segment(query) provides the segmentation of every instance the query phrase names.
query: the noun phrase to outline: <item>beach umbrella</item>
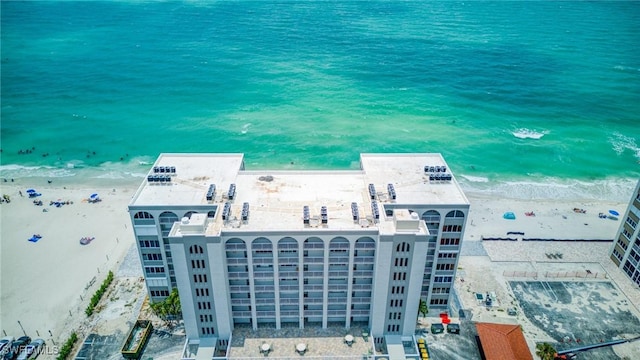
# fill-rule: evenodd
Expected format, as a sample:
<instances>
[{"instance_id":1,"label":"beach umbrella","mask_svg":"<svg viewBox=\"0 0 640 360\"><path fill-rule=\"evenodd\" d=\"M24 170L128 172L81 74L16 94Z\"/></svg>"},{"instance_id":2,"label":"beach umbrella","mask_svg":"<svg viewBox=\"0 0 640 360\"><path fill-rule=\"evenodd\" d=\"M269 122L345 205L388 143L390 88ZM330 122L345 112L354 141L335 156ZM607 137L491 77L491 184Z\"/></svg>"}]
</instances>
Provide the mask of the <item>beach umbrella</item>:
<instances>
[{"instance_id":1,"label":"beach umbrella","mask_svg":"<svg viewBox=\"0 0 640 360\"><path fill-rule=\"evenodd\" d=\"M94 193L90 195L90 198L97 198L98 196L98 194L96 193Z\"/></svg>"},{"instance_id":2,"label":"beach umbrella","mask_svg":"<svg viewBox=\"0 0 640 360\"><path fill-rule=\"evenodd\" d=\"M27 189L26 192L29 193L35 193L36 191L37 190L30 188L32 189Z\"/></svg>"},{"instance_id":3,"label":"beach umbrella","mask_svg":"<svg viewBox=\"0 0 640 360\"><path fill-rule=\"evenodd\" d=\"M609 213L614 216L619 216L619 213L617 211L613 210L609 210Z\"/></svg>"}]
</instances>

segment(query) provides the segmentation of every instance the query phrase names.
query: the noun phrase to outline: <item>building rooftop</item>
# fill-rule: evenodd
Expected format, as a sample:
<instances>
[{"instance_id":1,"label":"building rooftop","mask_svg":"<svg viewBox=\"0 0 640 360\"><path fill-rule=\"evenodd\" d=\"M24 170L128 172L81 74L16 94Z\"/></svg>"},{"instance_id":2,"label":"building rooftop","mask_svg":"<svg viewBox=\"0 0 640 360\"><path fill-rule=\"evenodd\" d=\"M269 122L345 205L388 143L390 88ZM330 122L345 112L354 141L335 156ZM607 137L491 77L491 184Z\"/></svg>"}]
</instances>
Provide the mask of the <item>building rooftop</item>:
<instances>
[{"instance_id":1,"label":"building rooftop","mask_svg":"<svg viewBox=\"0 0 640 360\"><path fill-rule=\"evenodd\" d=\"M360 160L361 168L355 170L327 171L265 170L245 170L242 154L161 154L147 175L162 177L164 181L143 181L130 204L131 209L159 206L166 208L177 207L218 207L213 231L240 229L246 231L295 230L309 228L324 228L341 231L379 225L375 224L371 196L373 192L381 219L387 209L405 209L413 205L428 204L435 207L457 205L468 206L469 202L452 175L442 180L430 179L430 173L425 172L425 166L433 166L441 170L434 174L450 174L446 163L440 154L362 154ZM230 203L229 221L222 221L221 213L226 202ZM360 220L354 222L351 203L356 203ZM309 224L303 224L303 206L308 206ZM229 192L231 184L235 184L235 193L230 200ZM323 223L322 207L326 207L326 224ZM246 221L242 219L243 210L248 207ZM215 194L211 194L211 184L215 184Z\"/></svg>"},{"instance_id":2,"label":"building rooftop","mask_svg":"<svg viewBox=\"0 0 640 360\"><path fill-rule=\"evenodd\" d=\"M520 325L516 324L507 324L485 323L477 322L476 326L482 349L487 359L503 359L526 360L533 360Z\"/></svg>"}]
</instances>

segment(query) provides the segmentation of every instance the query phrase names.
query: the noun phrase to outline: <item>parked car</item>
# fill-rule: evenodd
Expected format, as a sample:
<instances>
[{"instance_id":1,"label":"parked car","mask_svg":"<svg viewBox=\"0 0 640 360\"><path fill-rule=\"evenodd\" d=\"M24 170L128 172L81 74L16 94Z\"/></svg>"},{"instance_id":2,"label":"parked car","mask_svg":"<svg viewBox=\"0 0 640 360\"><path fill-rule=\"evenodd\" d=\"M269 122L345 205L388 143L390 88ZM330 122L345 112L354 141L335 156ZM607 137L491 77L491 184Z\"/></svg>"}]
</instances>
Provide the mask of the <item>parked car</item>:
<instances>
[{"instance_id":1,"label":"parked car","mask_svg":"<svg viewBox=\"0 0 640 360\"><path fill-rule=\"evenodd\" d=\"M0 340L0 354L4 354L3 353L5 350L10 348L12 343L15 339L13 336L7 336L1 339Z\"/></svg>"},{"instance_id":2,"label":"parked car","mask_svg":"<svg viewBox=\"0 0 640 360\"><path fill-rule=\"evenodd\" d=\"M460 332L460 326L459 324L451 323L447 325L447 332L450 333L455 334L459 334Z\"/></svg>"},{"instance_id":3,"label":"parked car","mask_svg":"<svg viewBox=\"0 0 640 360\"><path fill-rule=\"evenodd\" d=\"M35 339L28 345L27 345L19 355L17 359L17 360L21 360L34 359L38 356L41 349L44 346L45 342L43 339Z\"/></svg>"},{"instance_id":4,"label":"parked car","mask_svg":"<svg viewBox=\"0 0 640 360\"><path fill-rule=\"evenodd\" d=\"M444 332L444 328L443 324L439 323L435 323L431 325L431 330L432 334L437 334L442 333Z\"/></svg>"},{"instance_id":5,"label":"parked car","mask_svg":"<svg viewBox=\"0 0 640 360\"><path fill-rule=\"evenodd\" d=\"M11 344L10 351L4 355L4 356L3 360L10 360L15 359L22 350L31 342L31 338L28 336L22 336L16 340Z\"/></svg>"}]
</instances>

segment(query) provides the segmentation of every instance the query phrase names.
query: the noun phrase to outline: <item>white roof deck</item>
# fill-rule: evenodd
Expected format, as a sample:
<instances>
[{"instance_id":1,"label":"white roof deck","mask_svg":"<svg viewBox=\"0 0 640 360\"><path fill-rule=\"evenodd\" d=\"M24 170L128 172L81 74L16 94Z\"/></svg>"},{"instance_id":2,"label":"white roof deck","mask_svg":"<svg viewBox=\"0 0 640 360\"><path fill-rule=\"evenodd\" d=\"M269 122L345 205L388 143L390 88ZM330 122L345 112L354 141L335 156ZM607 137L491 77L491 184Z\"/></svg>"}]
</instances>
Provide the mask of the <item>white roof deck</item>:
<instances>
[{"instance_id":1,"label":"white roof deck","mask_svg":"<svg viewBox=\"0 0 640 360\"><path fill-rule=\"evenodd\" d=\"M218 205L219 209L213 229L210 225L209 232L217 233L221 228L225 231L263 231L292 230L310 228L325 228L330 230L361 229L363 224L352 221L351 202L358 203L360 218L371 217L372 213L368 184L375 184L381 219L384 217L384 206L391 203L397 208L419 205L457 205L468 206L469 202L455 180L438 182L430 181L424 170L425 165L447 166L441 154L361 154L361 169L339 171L243 170L243 154L162 154L153 166L175 166L177 171L170 182L160 184L144 181L129 206L177 206ZM236 197L231 203L231 220L223 224L220 214L231 183L236 183ZM207 189L211 183L216 184L216 196L214 201L206 201ZM239 221L244 201L249 203L249 220L244 222ZM309 206L312 225L304 225L302 219L304 205ZM320 210L322 206L327 206L328 224L320 224ZM394 186L397 196L396 200L391 200L386 187L390 182Z\"/></svg>"}]
</instances>

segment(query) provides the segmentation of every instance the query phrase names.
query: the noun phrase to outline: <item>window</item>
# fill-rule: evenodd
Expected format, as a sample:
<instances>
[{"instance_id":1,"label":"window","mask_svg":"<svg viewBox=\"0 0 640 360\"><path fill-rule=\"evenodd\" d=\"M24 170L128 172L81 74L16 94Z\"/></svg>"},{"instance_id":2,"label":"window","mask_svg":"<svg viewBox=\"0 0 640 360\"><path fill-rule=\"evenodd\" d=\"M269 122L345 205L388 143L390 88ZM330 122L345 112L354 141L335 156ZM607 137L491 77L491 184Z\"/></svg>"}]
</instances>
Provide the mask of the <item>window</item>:
<instances>
[{"instance_id":1,"label":"window","mask_svg":"<svg viewBox=\"0 0 640 360\"><path fill-rule=\"evenodd\" d=\"M165 273L165 268L163 267L145 267L145 273L148 274L156 274Z\"/></svg>"},{"instance_id":2,"label":"window","mask_svg":"<svg viewBox=\"0 0 640 360\"><path fill-rule=\"evenodd\" d=\"M169 296L169 291L167 290L151 290L150 292L152 297L165 297Z\"/></svg>"},{"instance_id":3,"label":"window","mask_svg":"<svg viewBox=\"0 0 640 360\"><path fill-rule=\"evenodd\" d=\"M161 261L162 259L162 255L158 253L152 253L148 254L142 254L143 260L148 261Z\"/></svg>"},{"instance_id":4,"label":"window","mask_svg":"<svg viewBox=\"0 0 640 360\"><path fill-rule=\"evenodd\" d=\"M139 240L139 244L140 248L159 248L160 246L160 245L158 240Z\"/></svg>"},{"instance_id":5,"label":"window","mask_svg":"<svg viewBox=\"0 0 640 360\"><path fill-rule=\"evenodd\" d=\"M203 254L203 249L201 246L197 245L192 245L189 249L189 253L192 254Z\"/></svg>"},{"instance_id":6,"label":"window","mask_svg":"<svg viewBox=\"0 0 640 360\"><path fill-rule=\"evenodd\" d=\"M433 294L449 294L450 292L450 288L434 287L432 291Z\"/></svg>"},{"instance_id":7,"label":"window","mask_svg":"<svg viewBox=\"0 0 640 360\"><path fill-rule=\"evenodd\" d=\"M431 299L430 304L433 305L444 305L448 304L448 299Z\"/></svg>"},{"instance_id":8,"label":"window","mask_svg":"<svg viewBox=\"0 0 640 360\"><path fill-rule=\"evenodd\" d=\"M139 211L141 212L137 212L134 216L134 225L152 225L154 224L154 220L153 216L149 213L145 211Z\"/></svg>"},{"instance_id":9,"label":"window","mask_svg":"<svg viewBox=\"0 0 640 360\"><path fill-rule=\"evenodd\" d=\"M453 258L453 259L457 258L457 253L439 253L438 256L438 258Z\"/></svg>"},{"instance_id":10,"label":"window","mask_svg":"<svg viewBox=\"0 0 640 360\"><path fill-rule=\"evenodd\" d=\"M637 222L635 221L629 216L628 218L627 216L626 223L628 224L634 229L636 228Z\"/></svg>"},{"instance_id":11,"label":"window","mask_svg":"<svg viewBox=\"0 0 640 360\"><path fill-rule=\"evenodd\" d=\"M437 263L436 270L444 270L449 271L454 270L454 264L438 264Z\"/></svg>"},{"instance_id":12,"label":"window","mask_svg":"<svg viewBox=\"0 0 640 360\"><path fill-rule=\"evenodd\" d=\"M613 255L620 261L622 260L623 256L619 253L617 249L614 249L613 251Z\"/></svg>"},{"instance_id":13,"label":"window","mask_svg":"<svg viewBox=\"0 0 640 360\"><path fill-rule=\"evenodd\" d=\"M623 230L623 232L624 236L628 239L631 239L632 235L631 231L630 233L625 227Z\"/></svg>"},{"instance_id":14,"label":"window","mask_svg":"<svg viewBox=\"0 0 640 360\"><path fill-rule=\"evenodd\" d=\"M617 242L618 245L625 251L627 250L628 246L622 239L619 239Z\"/></svg>"},{"instance_id":15,"label":"window","mask_svg":"<svg viewBox=\"0 0 640 360\"><path fill-rule=\"evenodd\" d=\"M459 245L460 241L460 239L458 238L441 238L440 245Z\"/></svg>"},{"instance_id":16,"label":"window","mask_svg":"<svg viewBox=\"0 0 640 360\"><path fill-rule=\"evenodd\" d=\"M443 228L443 232L461 232L462 230L462 225L444 225Z\"/></svg>"}]
</instances>

